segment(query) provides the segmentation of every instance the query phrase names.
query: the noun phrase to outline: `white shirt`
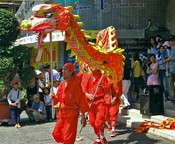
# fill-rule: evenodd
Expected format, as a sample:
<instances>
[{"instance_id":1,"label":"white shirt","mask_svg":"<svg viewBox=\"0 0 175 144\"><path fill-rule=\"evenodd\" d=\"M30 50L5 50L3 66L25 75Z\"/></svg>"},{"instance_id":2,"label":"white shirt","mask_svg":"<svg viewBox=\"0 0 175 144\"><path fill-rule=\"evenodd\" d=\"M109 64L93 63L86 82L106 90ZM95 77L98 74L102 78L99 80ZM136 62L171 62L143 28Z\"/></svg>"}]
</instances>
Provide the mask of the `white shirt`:
<instances>
[{"instance_id":1,"label":"white shirt","mask_svg":"<svg viewBox=\"0 0 175 144\"><path fill-rule=\"evenodd\" d=\"M53 94L56 95L58 90L58 87L53 87Z\"/></svg>"},{"instance_id":2,"label":"white shirt","mask_svg":"<svg viewBox=\"0 0 175 144\"><path fill-rule=\"evenodd\" d=\"M17 90L15 90L14 88L10 90L7 97L8 103L10 104L14 103L11 101L15 101L16 104L17 102L17 108L20 108L21 106L20 102L22 95L21 91L19 89ZM19 95L18 96L18 91L19 91Z\"/></svg>"},{"instance_id":3,"label":"white shirt","mask_svg":"<svg viewBox=\"0 0 175 144\"><path fill-rule=\"evenodd\" d=\"M52 70L53 74L53 79L60 81L59 80L60 76L58 72L59 71L57 71L54 69ZM46 80L46 83L50 82L49 73L50 72L46 72L45 76Z\"/></svg>"}]
</instances>

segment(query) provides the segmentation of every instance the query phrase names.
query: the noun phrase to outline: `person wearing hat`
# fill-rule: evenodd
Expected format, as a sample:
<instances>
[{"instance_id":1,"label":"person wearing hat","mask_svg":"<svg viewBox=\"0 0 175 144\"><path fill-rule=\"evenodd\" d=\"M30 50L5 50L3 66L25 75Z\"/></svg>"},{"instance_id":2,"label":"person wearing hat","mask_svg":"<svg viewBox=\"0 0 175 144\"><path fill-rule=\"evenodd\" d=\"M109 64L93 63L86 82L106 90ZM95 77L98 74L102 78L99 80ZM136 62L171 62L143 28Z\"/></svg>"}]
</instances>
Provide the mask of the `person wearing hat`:
<instances>
[{"instance_id":1,"label":"person wearing hat","mask_svg":"<svg viewBox=\"0 0 175 144\"><path fill-rule=\"evenodd\" d=\"M32 106L31 108L27 108L26 111L27 114L30 120L37 122L40 122L45 120L46 118L46 113L45 109L44 104L42 101L41 102L38 94L34 94L33 97L34 103L33 101Z\"/></svg>"},{"instance_id":2,"label":"person wearing hat","mask_svg":"<svg viewBox=\"0 0 175 144\"><path fill-rule=\"evenodd\" d=\"M15 128L19 128L21 127L19 123L20 121L20 109L21 105L20 101L22 96L22 94L19 88L19 83L18 81L14 79L12 82L12 84L13 88L9 91L7 98L9 104L11 115L12 124L16 125L15 126Z\"/></svg>"},{"instance_id":3,"label":"person wearing hat","mask_svg":"<svg viewBox=\"0 0 175 144\"><path fill-rule=\"evenodd\" d=\"M94 143L95 144L102 144L100 143L106 144L107 142L107 141L104 135L104 131L105 113L105 103L104 98L108 89L108 81L106 77L102 72L101 70L94 68L90 68L91 71L92 72L83 74L83 76L81 80L81 85L84 93L85 93L87 101L90 107L88 112L89 116L89 119L90 123L94 130L95 136L96 134L96 139Z\"/></svg>"},{"instance_id":4,"label":"person wearing hat","mask_svg":"<svg viewBox=\"0 0 175 144\"><path fill-rule=\"evenodd\" d=\"M167 56L165 57L164 55L164 58L168 58L170 55L171 45L170 47L169 41L165 41L162 46L165 48L165 49L162 54L165 55ZM166 72L165 72L167 77L169 77L169 64L167 61L166 66Z\"/></svg>"},{"instance_id":5,"label":"person wearing hat","mask_svg":"<svg viewBox=\"0 0 175 144\"><path fill-rule=\"evenodd\" d=\"M168 39L169 44L171 47L170 57L168 58L164 61L165 63L169 62L170 78L170 86L169 84L170 98L171 102L173 102L174 104L175 100L175 90L174 86L175 78L175 35L170 35Z\"/></svg>"},{"instance_id":6,"label":"person wearing hat","mask_svg":"<svg viewBox=\"0 0 175 144\"><path fill-rule=\"evenodd\" d=\"M76 76L75 69L74 65L71 63L65 63L67 64L63 65L62 69L64 81L61 82L59 86L59 88L55 97L57 98L60 103L59 111L57 115L57 122L54 129L52 133L53 138L54 136L55 141L59 143L60 142L66 144L74 144L76 138L77 126L78 122L79 110L80 110L82 114L82 118L81 120L83 128L86 124L86 121L84 113L88 111L88 106L86 102L84 93L82 91L81 86Z\"/></svg>"}]
</instances>

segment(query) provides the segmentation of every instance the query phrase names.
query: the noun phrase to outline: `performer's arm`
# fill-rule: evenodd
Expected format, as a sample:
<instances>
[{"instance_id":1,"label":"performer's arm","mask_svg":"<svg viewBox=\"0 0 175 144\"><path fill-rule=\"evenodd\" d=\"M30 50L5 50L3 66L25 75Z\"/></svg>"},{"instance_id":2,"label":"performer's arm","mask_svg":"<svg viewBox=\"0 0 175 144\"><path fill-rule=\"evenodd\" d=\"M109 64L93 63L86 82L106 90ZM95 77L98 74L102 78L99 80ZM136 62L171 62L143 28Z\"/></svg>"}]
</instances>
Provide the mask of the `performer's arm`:
<instances>
[{"instance_id":1,"label":"performer's arm","mask_svg":"<svg viewBox=\"0 0 175 144\"><path fill-rule=\"evenodd\" d=\"M75 93L75 95L77 95L76 99L78 100L76 100L79 106L81 112L84 113L88 111L89 109L88 105L85 98L85 94L83 92L81 87L79 83L77 83L75 90L76 88Z\"/></svg>"}]
</instances>

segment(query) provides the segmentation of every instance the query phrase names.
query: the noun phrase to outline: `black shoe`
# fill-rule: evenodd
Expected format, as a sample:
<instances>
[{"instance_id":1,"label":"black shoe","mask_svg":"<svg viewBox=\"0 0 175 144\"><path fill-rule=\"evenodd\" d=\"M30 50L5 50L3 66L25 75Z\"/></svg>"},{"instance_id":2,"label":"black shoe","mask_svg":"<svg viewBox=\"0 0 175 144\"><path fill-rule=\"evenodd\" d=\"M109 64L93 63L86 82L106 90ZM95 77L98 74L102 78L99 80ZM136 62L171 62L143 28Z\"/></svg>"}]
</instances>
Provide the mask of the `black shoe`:
<instances>
[{"instance_id":1,"label":"black shoe","mask_svg":"<svg viewBox=\"0 0 175 144\"><path fill-rule=\"evenodd\" d=\"M124 110L126 110L130 108L130 105L123 107Z\"/></svg>"}]
</instances>

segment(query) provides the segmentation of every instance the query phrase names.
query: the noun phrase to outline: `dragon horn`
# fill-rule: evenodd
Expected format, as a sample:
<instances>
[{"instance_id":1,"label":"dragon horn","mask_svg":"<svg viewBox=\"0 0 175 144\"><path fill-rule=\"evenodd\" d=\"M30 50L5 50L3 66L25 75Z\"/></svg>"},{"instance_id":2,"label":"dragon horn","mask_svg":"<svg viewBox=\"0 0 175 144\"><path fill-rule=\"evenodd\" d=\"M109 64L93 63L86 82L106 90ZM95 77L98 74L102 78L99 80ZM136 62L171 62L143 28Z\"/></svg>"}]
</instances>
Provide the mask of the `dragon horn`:
<instances>
[{"instance_id":1,"label":"dragon horn","mask_svg":"<svg viewBox=\"0 0 175 144\"><path fill-rule=\"evenodd\" d=\"M69 56L70 57L71 57L75 56L75 54L73 50L71 50L71 52Z\"/></svg>"},{"instance_id":2,"label":"dragon horn","mask_svg":"<svg viewBox=\"0 0 175 144\"><path fill-rule=\"evenodd\" d=\"M92 42L90 42L88 43L94 46L96 46L96 44Z\"/></svg>"},{"instance_id":3,"label":"dragon horn","mask_svg":"<svg viewBox=\"0 0 175 144\"><path fill-rule=\"evenodd\" d=\"M84 36L88 39L92 39L92 37L88 35L86 35Z\"/></svg>"},{"instance_id":4,"label":"dragon horn","mask_svg":"<svg viewBox=\"0 0 175 144\"><path fill-rule=\"evenodd\" d=\"M84 33L89 33L87 30L82 29L80 30Z\"/></svg>"},{"instance_id":5,"label":"dragon horn","mask_svg":"<svg viewBox=\"0 0 175 144\"><path fill-rule=\"evenodd\" d=\"M83 22L77 22L79 26L83 26L84 25Z\"/></svg>"},{"instance_id":6,"label":"dragon horn","mask_svg":"<svg viewBox=\"0 0 175 144\"><path fill-rule=\"evenodd\" d=\"M80 19L80 16L78 15L73 15L75 19Z\"/></svg>"},{"instance_id":7,"label":"dragon horn","mask_svg":"<svg viewBox=\"0 0 175 144\"><path fill-rule=\"evenodd\" d=\"M72 6L68 6L64 8L70 11L74 10L73 9L73 7Z\"/></svg>"}]
</instances>

